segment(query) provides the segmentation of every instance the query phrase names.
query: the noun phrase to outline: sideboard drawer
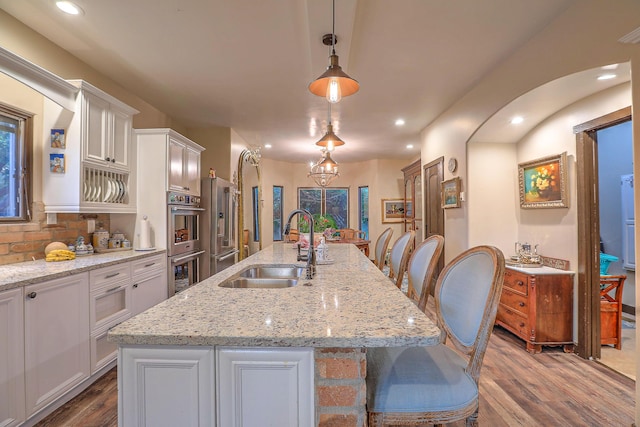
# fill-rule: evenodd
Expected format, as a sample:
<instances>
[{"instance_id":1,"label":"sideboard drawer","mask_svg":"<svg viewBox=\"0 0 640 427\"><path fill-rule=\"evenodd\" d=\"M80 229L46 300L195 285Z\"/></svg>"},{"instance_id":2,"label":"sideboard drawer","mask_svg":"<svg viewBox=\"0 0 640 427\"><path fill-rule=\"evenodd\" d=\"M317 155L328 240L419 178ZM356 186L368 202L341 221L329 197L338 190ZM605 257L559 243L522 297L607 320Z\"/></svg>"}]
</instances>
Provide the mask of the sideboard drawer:
<instances>
[{"instance_id":1,"label":"sideboard drawer","mask_svg":"<svg viewBox=\"0 0 640 427\"><path fill-rule=\"evenodd\" d=\"M510 308L500 304L496 318L499 322L520 337L526 340L529 334L528 318L520 313Z\"/></svg>"},{"instance_id":2,"label":"sideboard drawer","mask_svg":"<svg viewBox=\"0 0 640 427\"><path fill-rule=\"evenodd\" d=\"M528 293L528 279L526 275L516 272L512 270L506 269L504 274L503 287L508 288L514 291L526 296Z\"/></svg>"},{"instance_id":3,"label":"sideboard drawer","mask_svg":"<svg viewBox=\"0 0 640 427\"><path fill-rule=\"evenodd\" d=\"M504 289L500 299L500 303L519 312L524 316L528 316L528 301L527 297L522 295L518 293L512 292L508 289Z\"/></svg>"}]
</instances>

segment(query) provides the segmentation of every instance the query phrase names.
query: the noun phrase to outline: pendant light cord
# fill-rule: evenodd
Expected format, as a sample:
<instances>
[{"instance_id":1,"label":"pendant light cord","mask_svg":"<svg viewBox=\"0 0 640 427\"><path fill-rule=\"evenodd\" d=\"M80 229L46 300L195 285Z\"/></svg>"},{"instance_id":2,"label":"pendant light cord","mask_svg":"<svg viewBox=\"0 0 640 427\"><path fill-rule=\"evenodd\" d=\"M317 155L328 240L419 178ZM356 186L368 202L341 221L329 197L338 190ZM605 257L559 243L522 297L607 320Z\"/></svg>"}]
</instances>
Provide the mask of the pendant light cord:
<instances>
[{"instance_id":1,"label":"pendant light cord","mask_svg":"<svg viewBox=\"0 0 640 427\"><path fill-rule=\"evenodd\" d=\"M333 4L332 11L332 55L335 55L335 37L336 39L335 32L335 0L333 0L332 6Z\"/></svg>"}]
</instances>

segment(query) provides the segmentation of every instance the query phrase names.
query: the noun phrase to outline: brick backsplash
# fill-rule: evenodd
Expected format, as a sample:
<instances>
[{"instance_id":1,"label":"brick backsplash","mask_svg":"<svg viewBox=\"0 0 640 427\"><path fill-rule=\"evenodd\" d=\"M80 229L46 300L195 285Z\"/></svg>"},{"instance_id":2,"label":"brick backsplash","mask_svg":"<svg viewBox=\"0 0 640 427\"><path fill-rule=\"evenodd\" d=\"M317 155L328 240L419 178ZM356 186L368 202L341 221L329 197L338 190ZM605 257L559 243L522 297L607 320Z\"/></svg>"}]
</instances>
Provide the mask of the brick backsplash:
<instances>
[{"instance_id":1,"label":"brick backsplash","mask_svg":"<svg viewBox=\"0 0 640 427\"><path fill-rule=\"evenodd\" d=\"M87 223L88 219L95 219L96 227L101 226L108 230L110 223L110 214L95 214L57 213L57 224L47 224L43 203L35 202L32 208L33 218L31 222L25 223L0 224L0 265L28 261L34 259L41 259L45 257L44 250L47 245L55 240L68 244L74 243L79 236L83 236L86 242L90 242L91 235L87 231Z\"/></svg>"}]
</instances>

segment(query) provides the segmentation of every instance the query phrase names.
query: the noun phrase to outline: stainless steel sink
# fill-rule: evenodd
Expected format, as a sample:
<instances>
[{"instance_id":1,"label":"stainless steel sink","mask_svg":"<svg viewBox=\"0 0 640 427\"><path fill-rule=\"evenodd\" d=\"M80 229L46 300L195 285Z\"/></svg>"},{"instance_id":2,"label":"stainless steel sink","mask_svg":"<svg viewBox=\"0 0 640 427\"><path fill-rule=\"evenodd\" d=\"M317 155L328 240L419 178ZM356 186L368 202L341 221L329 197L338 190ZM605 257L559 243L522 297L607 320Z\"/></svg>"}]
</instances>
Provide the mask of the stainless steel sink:
<instances>
[{"instance_id":1,"label":"stainless steel sink","mask_svg":"<svg viewBox=\"0 0 640 427\"><path fill-rule=\"evenodd\" d=\"M248 278L263 279L292 278L296 279L302 276L306 269L305 267L293 265L260 265L247 268L239 273L239 277Z\"/></svg>"},{"instance_id":2,"label":"stainless steel sink","mask_svg":"<svg viewBox=\"0 0 640 427\"><path fill-rule=\"evenodd\" d=\"M229 280L220 284L219 287L232 288L245 288L268 289L288 288L298 285L298 278L261 278L237 277L237 278Z\"/></svg>"}]
</instances>

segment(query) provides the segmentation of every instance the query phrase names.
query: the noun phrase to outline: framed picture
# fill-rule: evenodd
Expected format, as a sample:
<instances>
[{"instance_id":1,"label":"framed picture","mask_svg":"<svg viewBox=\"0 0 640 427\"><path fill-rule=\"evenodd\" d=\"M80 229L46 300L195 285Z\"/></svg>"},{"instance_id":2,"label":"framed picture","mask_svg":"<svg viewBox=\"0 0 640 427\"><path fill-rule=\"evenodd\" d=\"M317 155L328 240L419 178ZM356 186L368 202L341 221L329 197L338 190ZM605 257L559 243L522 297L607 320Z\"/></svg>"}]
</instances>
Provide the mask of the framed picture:
<instances>
[{"instance_id":1,"label":"framed picture","mask_svg":"<svg viewBox=\"0 0 640 427\"><path fill-rule=\"evenodd\" d=\"M65 174L65 154L51 153L50 156L50 170L52 173L56 173Z\"/></svg>"},{"instance_id":2,"label":"framed picture","mask_svg":"<svg viewBox=\"0 0 640 427\"><path fill-rule=\"evenodd\" d=\"M382 223L396 223L403 222L405 217L405 206L404 199L382 199Z\"/></svg>"},{"instance_id":3,"label":"framed picture","mask_svg":"<svg viewBox=\"0 0 640 427\"><path fill-rule=\"evenodd\" d=\"M538 159L528 162L522 163L518 165L519 178L519 190L520 204L521 208L568 208L567 157L566 152L560 154Z\"/></svg>"},{"instance_id":4,"label":"framed picture","mask_svg":"<svg viewBox=\"0 0 640 427\"><path fill-rule=\"evenodd\" d=\"M445 181L441 182L441 198L442 208L457 208L461 206L460 196L461 186L461 182L459 177L458 177Z\"/></svg>"},{"instance_id":5,"label":"framed picture","mask_svg":"<svg viewBox=\"0 0 640 427\"><path fill-rule=\"evenodd\" d=\"M50 134L50 144L51 148L57 148L64 149L66 148L65 129L51 129Z\"/></svg>"}]
</instances>

